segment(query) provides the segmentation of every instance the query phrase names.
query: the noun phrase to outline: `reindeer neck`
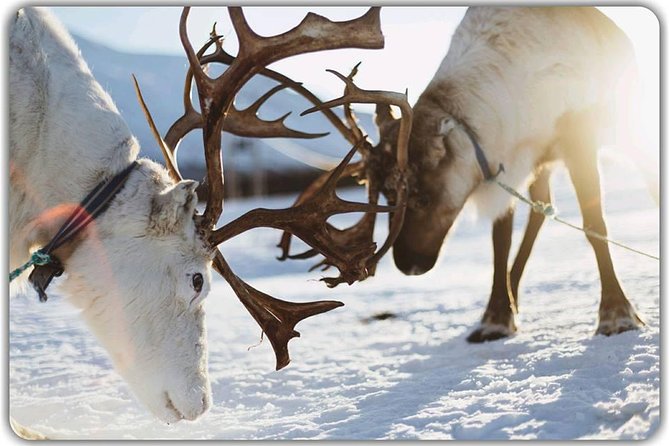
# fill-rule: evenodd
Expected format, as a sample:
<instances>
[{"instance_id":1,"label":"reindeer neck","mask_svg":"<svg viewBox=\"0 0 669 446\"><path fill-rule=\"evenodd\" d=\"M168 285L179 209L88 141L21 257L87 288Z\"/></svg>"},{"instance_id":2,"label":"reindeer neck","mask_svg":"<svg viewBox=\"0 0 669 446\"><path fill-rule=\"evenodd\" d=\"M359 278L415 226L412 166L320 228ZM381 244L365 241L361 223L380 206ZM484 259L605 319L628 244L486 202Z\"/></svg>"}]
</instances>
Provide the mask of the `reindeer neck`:
<instances>
[{"instance_id":1,"label":"reindeer neck","mask_svg":"<svg viewBox=\"0 0 669 446\"><path fill-rule=\"evenodd\" d=\"M15 177L28 184L36 208L52 207L64 202L77 202L103 178L112 176L125 168L137 157L138 145L110 97L96 81L71 38L47 12L39 9L25 8L18 13L12 29L10 53L10 115L11 167Z\"/></svg>"},{"instance_id":2,"label":"reindeer neck","mask_svg":"<svg viewBox=\"0 0 669 446\"><path fill-rule=\"evenodd\" d=\"M10 117L9 124L10 156L9 230L12 235L10 246L10 266L15 267L26 261L29 250L48 241L62 222L64 209L77 204L103 179L110 177L126 168L137 157L138 145L109 96L95 80L69 35L45 10L25 7L19 11L10 23L9 106Z\"/></svg>"}]
</instances>

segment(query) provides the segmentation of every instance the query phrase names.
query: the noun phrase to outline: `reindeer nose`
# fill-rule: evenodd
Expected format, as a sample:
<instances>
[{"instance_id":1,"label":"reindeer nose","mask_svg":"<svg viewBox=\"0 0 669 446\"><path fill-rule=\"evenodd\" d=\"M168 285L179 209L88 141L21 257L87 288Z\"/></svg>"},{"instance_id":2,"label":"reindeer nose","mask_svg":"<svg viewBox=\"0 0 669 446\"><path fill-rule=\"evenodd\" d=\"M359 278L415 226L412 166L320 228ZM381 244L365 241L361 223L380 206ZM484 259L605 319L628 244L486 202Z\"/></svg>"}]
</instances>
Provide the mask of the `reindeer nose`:
<instances>
[{"instance_id":1,"label":"reindeer nose","mask_svg":"<svg viewBox=\"0 0 669 446\"><path fill-rule=\"evenodd\" d=\"M425 255L421 253L415 252L409 249L397 249L396 246L393 250L393 256L396 267L406 275L420 275L425 273L431 269L435 264L436 260L436 256Z\"/></svg>"}]
</instances>

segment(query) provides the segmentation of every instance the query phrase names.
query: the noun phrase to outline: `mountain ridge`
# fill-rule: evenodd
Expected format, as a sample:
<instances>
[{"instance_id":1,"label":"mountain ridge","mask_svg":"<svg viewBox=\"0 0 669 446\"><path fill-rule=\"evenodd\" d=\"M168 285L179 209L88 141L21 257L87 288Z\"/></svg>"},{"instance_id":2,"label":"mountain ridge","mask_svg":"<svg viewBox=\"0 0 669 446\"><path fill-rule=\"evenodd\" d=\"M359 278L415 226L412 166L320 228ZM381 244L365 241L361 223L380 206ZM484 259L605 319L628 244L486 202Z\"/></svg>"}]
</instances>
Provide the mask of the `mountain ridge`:
<instances>
[{"instance_id":1,"label":"mountain ridge","mask_svg":"<svg viewBox=\"0 0 669 446\"><path fill-rule=\"evenodd\" d=\"M141 146L140 155L162 162L162 155L152 136L136 98L132 84L131 75L135 74L158 128L163 135L169 127L183 112L182 98L187 62L185 57L157 54L138 54L123 52L74 34L73 37L96 79L111 96ZM270 140L264 139L242 138L225 133L223 137L223 157L227 172L232 170L248 174L259 168L271 172L302 171L313 171L313 168L294 158L307 159L317 157L332 161L341 159L349 149L349 145L323 115L317 114L301 117L300 113L312 104L297 94L287 89L278 92L261 107L258 115L264 119L276 119L291 111L285 123L294 129L310 133L330 133L327 137L305 140L278 138ZM204 171L204 157L201 140L197 132L193 132L181 142L178 157L180 165L187 169ZM238 108L245 108L277 84L274 80L255 75L242 89L235 100ZM373 130L372 137L376 131L371 113L355 112L363 128ZM284 152L296 152L298 156L288 156L271 147L284 147ZM306 151L303 157L298 154L303 147ZM197 98L194 102L197 109Z\"/></svg>"}]
</instances>

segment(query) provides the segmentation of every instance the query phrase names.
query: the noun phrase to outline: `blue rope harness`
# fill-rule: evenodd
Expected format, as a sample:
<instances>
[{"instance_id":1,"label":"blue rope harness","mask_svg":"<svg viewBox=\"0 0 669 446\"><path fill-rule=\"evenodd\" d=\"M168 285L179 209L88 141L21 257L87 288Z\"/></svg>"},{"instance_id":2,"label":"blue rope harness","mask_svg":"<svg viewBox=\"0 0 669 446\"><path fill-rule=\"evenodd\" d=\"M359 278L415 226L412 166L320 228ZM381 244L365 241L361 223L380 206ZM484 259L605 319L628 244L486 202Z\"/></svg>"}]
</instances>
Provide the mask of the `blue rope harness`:
<instances>
[{"instance_id":1,"label":"blue rope harness","mask_svg":"<svg viewBox=\"0 0 669 446\"><path fill-rule=\"evenodd\" d=\"M543 215L553 220L580 231L587 235L617 246L627 250L659 261L659 257L636 249L611 239L588 228L580 227L562 219L557 215L557 211L552 204L539 201L534 201L524 196L516 190L498 179L498 176L505 171L502 163L500 163L497 173L492 174L486 156L472 131L467 126L462 125L474 148L477 161L486 182L494 182L507 192L530 206L532 211Z\"/></svg>"},{"instance_id":2,"label":"blue rope harness","mask_svg":"<svg viewBox=\"0 0 669 446\"><path fill-rule=\"evenodd\" d=\"M59 259L52 252L73 238L97 217L104 212L125 183L133 169L137 166L139 162L135 161L125 169L110 179L100 182L82 201L67 219L52 239L42 248L32 254L30 260L9 274L10 282L31 266L35 266L28 279L38 293L40 301L44 303L47 299L46 289L53 278L59 276L65 271Z\"/></svg>"}]
</instances>

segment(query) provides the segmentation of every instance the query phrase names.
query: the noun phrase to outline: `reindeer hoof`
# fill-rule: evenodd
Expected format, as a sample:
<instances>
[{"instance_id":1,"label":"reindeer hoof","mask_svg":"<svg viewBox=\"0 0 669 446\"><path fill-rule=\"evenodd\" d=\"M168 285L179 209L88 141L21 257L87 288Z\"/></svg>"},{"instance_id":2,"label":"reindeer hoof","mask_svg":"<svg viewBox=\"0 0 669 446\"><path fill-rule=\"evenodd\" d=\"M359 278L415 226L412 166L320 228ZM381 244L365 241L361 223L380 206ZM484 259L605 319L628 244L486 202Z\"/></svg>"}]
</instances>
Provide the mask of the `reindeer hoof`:
<instances>
[{"instance_id":1,"label":"reindeer hoof","mask_svg":"<svg viewBox=\"0 0 669 446\"><path fill-rule=\"evenodd\" d=\"M600 320L596 333L596 335L601 335L610 336L632 330L639 329L646 324L634 313L632 315L613 319L604 320Z\"/></svg>"},{"instance_id":2,"label":"reindeer hoof","mask_svg":"<svg viewBox=\"0 0 669 446\"><path fill-rule=\"evenodd\" d=\"M626 331L639 329L646 324L643 321L637 314L634 308L629 302L625 301L623 305L620 305L613 308L600 308L599 315L599 323L596 334L608 336L618 334Z\"/></svg>"},{"instance_id":3,"label":"reindeer hoof","mask_svg":"<svg viewBox=\"0 0 669 446\"><path fill-rule=\"evenodd\" d=\"M500 324L481 323L479 327L470 334L467 338L467 342L472 343L482 343L488 341L492 341L508 337L514 334L516 330L515 325L511 324L511 327Z\"/></svg>"}]
</instances>

